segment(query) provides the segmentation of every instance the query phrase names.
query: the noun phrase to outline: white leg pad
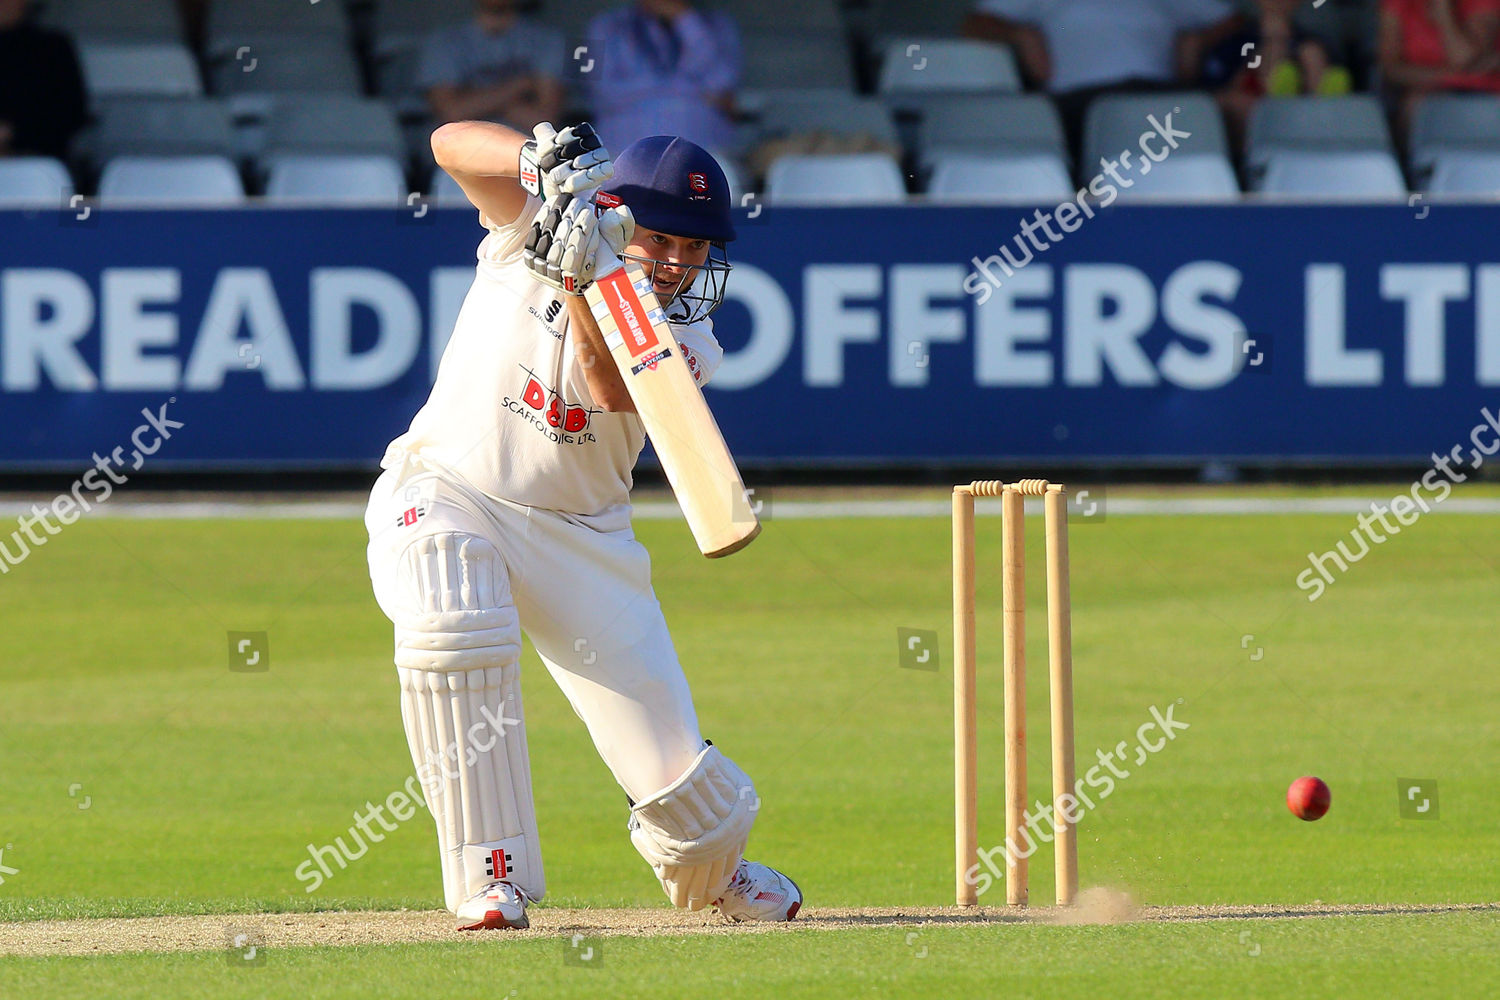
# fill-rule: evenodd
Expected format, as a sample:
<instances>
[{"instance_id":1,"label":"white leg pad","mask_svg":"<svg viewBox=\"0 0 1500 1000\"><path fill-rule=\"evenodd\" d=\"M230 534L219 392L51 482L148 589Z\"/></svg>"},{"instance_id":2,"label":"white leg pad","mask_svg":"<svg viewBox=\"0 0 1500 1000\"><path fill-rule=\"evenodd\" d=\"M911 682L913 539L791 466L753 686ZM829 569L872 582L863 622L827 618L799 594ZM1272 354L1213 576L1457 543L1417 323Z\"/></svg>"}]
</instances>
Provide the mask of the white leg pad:
<instances>
[{"instance_id":1,"label":"white leg pad","mask_svg":"<svg viewBox=\"0 0 1500 1000\"><path fill-rule=\"evenodd\" d=\"M508 880L536 901L544 896L545 886L534 808L519 677L520 631L503 565L491 544L473 536L450 534L416 539L404 554L402 570L407 594L418 599L418 607L396 619L396 660L400 681L402 714L412 758L438 832L446 906L452 910L496 879Z\"/></svg>"},{"instance_id":2,"label":"white leg pad","mask_svg":"<svg viewBox=\"0 0 1500 1000\"><path fill-rule=\"evenodd\" d=\"M716 748L710 745L697 757L692 767L675 782L633 807L631 834L633 844L653 867L673 905L697 911L720 898L742 858L759 803L749 776Z\"/></svg>"}]
</instances>

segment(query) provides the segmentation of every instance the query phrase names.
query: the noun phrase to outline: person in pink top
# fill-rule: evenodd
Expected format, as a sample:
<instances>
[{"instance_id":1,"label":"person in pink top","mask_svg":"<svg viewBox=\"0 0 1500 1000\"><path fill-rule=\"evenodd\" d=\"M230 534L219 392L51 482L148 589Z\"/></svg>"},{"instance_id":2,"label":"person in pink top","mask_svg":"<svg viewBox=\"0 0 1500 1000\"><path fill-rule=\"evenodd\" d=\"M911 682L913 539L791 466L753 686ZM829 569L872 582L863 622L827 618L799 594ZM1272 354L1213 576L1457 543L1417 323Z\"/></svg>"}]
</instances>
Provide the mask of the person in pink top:
<instances>
[{"instance_id":1,"label":"person in pink top","mask_svg":"<svg viewBox=\"0 0 1500 1000\"><path fill-rule=\"evenodd\" d=\"M1500 0L1381 0L1378 45L1378 61L1384 84L1397 102L1397 117L1402 135L1407 131L1415 105L1429 93L1445 90L1500 92Z\"/></svg>"}]
</instances>

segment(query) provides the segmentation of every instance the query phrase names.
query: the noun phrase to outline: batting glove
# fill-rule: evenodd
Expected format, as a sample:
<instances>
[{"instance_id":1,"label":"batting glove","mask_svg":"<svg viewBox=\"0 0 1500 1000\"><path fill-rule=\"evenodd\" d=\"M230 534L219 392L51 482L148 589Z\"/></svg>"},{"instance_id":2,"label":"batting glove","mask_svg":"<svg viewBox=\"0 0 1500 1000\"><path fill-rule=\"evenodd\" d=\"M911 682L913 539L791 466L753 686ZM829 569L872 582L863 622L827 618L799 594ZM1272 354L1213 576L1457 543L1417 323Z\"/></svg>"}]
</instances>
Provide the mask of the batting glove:
<instances>
[{"instance_id":1,"label":"batting glove","mask_svg":"<svg viewBox=\"0 0 1500 1000\"><path fill-rule=\"evenodd\" d=\"M562 192L533 223L523 254L523 260L536 279L570 294L581 295L596 278L612 273L623 266L618 254L632 239L635 223L628 207L620 206L599 213L591 197L581 198Z\"/></svg>"},{"instance_id":2,"label":"batting glove","mask_svg":"<svg viewBox=\"0 0 1500 1000\"><path fill-rule=\"evenodd\" d=\"M613 174L612 158L591 125L584 123L557 131L550 123L542 122L535 126L533 133L535 138L524 145L521 152L519 173L523 188L549 202L563 193L577 195L598 187Z\"/></svg>"}]
</instances>

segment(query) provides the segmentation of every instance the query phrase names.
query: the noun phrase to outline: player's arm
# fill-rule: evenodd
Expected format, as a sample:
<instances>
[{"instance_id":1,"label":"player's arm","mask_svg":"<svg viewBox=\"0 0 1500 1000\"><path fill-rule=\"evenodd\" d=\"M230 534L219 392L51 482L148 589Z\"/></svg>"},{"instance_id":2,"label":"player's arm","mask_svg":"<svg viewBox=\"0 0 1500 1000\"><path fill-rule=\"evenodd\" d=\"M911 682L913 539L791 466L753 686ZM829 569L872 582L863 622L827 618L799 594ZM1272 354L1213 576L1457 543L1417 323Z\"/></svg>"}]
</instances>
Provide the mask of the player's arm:
<instances>
[{"instance_id":1,"label":"player's arm","mask_svg":"<svg viewBox=\"0 0 1500 1000\"><path fill-rule=\"evenodd\" d=\"M575 333L575 350L594 402L607 412L635 412L635 407L616 364L608 349L587 300L582 295L567 295L566 299L571 328Z\"/></svg>"},{"instance_id":2,"label":"player's arm","mask_svg":"<svg viewBox=\"0 0 1500 1000\"><path fill-rule=\"evenodd\" d=\"M526 206L528 195L518 184L518 159L521 148L528 137L505 126L488 122L462 121L443 125L432 134L431 145L437 164L452 176L478 210L496 225L505 225L515 221Z\"/></svg>"}]
</instances>

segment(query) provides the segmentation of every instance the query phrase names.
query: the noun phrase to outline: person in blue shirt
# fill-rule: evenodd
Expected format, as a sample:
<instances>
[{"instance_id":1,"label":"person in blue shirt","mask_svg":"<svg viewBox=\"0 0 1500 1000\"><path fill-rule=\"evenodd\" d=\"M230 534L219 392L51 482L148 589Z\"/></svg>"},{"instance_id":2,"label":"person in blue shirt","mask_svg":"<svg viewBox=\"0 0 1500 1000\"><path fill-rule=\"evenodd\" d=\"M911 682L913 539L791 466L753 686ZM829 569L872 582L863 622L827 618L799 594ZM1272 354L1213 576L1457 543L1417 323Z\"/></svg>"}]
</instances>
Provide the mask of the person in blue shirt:
<instances>
[{"instance_id":1,"label":"person in blue shirt","mask_svg":"<svg viewBox=\"0 0 1500 1000\"><path fill-rule=\"evenodd\" d=\"M678 135L708 149L724 151L734 143L734 93L741 71L741 39L735 22L726 13L702 11L686 0L640 0L599 15L590 23L587 33L588 53L597 63L584 77L592 113L599 132L611 147L623 148L643 138L663 134Z\"/></svg>"}]
</instances>

